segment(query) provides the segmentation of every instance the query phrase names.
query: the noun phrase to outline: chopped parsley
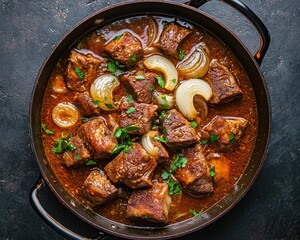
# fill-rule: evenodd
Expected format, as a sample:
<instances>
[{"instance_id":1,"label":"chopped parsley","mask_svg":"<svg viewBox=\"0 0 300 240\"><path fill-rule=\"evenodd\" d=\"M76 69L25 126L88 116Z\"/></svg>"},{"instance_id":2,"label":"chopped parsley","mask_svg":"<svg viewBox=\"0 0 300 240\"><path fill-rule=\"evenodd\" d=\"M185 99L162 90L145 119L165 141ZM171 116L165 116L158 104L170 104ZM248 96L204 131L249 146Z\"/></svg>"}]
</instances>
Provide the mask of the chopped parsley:
<instances>
[{"instance_id":1,"label":"chopped parsley","mask_svg":"<svg viewBox=\"0 0 300 240\"><path fill-rule=\"evenodd\" d=\"M161 100L162 99L164 103L159 105L161 106L161 107L168 110L170 109L170 107L167 100L167 96L166 95L162 95L164 96L161 96Z\"/></svg>"},{"instance_id":2,"label":"chopped parsley","mask_svg":"<svg viewBox=\"0 0 300 240\"><path fill-rule=\"evenodd\" d=\"M125 68L126 66L117 61L114 61L116 60L110 58L108 64L107 62L107 67L108 71L112 73L117 77L119 77L122 73L123 75L124 70L121 68Z\"/></svg>"},{"instance_id":3,"label":"chopped parsley","mask_svg":"<svg viewBox=\"0 0 300 240\"><path fill-rule=\"evenodd\" d=\"M218 134L211 134L210 137L210 139L213 144L217 141L219 137Z\"/></svg>"},{"instance_id":4,"label":"chopped parsley","mask_svg":"<svg viewBox=\"0 0 300 240\"><path fill-rule=\"evenodd\" d=\"M127 100L128 103L132 103L133 101L133 96L131 94Z\"/></svg>"},{"instance_id":5,"label":"chopped parsley","mask_svg":"<svg viewBox=\"0 0 300 240\"><path fill-rule=\"evenodd\" d=\"M234 134L232 133L230 133L230 140L232 144L236 144L236 140Z\"/></svg>"},{"instance_id":6,"label":"chopped parsley","mask_svg":"<svg viewBox=\"0 0 300 240\"><path fill-rule=\"evenodd\" d=\"M86 165L89 166L90 165L94 165L98 163L94 161L95 160L90 159L86 161Z\"/></svg>"},{"instance_id":7,"label":"chopped parsley","mask_svg":"<svg viewBox=\"0 0 300 240\"><path fill-rule=\"evenodd\" d=\"M176 83L176 79L175 78L171 80L173 83Z\"/></svg>"},{"instance_id":8,"label":"chopped parsley","mask_svg":"<svg viewBox=\"0 0 300 240\"><path fill-rule=\"evenodd\" d=\"M138 75L134 77L136 78L134 79L141 80L145 80L145 77L142 75Z\"/></svg>"},{"instance_id":9,"label":"chopped parsley","mask_svg":"<svg viewBox=\"0 0 300 240\"><path fill-rule=\"evenodd\" d=\"M153 86L148 89L148 90L152 92L153 90L154 92L155 87Z\"/></svg>"},{"instance_id":10,"label":"chopped parsley","mask_svg":"<svg viewBox=\"0 0 300 240\"><path fill-rule=\"evenodd\" d=\"M96 107L99 107L101 101L100 100L96 100L92 102L94 103Z\"/></svg>"},{"instance_id":11,"label":"chopped parsley","mask_svg":"<svg viewBox=\"0 0 300 240\"><path fill-rule=\"evenodd\" d=\"M112 104L105 103L105 105L107 108L111 110L115 108L114 107Z\"/></svg>"},{"instance_id":12,"label":"chopped parsley","mask_svg":"<svg viewBox=\"0 0 300 240\"><path fill-rule=\"evenodd\" d=\"M76 156L76 160L79 160L77 161L81 160L81 157L79 153L77 153Z\"/></svg>"},{"instance_id":13,"label":"chopped parsley","mask_svg":"<svg viewBox=\"0 0 300 240\"><path fill-rule=\"evenodd\" d=\"M46 124L42 124L41 126L45 133L49 135L55 134L54 133L54 132L48 129L46 129Z\"/></svg>"},{"instance_id":14,"label":"chopped parsley","mask_svg":"<svg viewBox=\"0 0 300 240\"><path fill-rule=\"evenodd\" d=\"M201 211L192 210L194 209L189 209L189 211L194 217L198 217L199 216L203 213L203 209L199 210Z\"/></svg>"},{"instance_id":15,"label":"chopped parsley","mask_svg":"<svg viewBox=\"0 0 300 240\"><path fill-rule=\"evenodd\" d=\"M124 35L122 34L121 34L117 36L113 39L117 40L122 39L120 38Z\"/></svg>"},{"instance_id":16,"label":"chopped parsley","mask_svg":"<svg viewBox=\"0 0 300 240\"><path fill-rule=\"evenodd\" d=\"M56 141L55 147L52 148L52 152L56 154L58 154L62 153L66 151L73 151L77 148L75 146L70 143L70 139L73 137L68 138L63 136L63 134L62 133L62 138L60 140Z\"/></svg>"},{"instance_id":17,"label":"chopped parsley","mask_svg":"<svg viewBox=\"0 0 300 240\"><path fill-rule=\"evenodd\" d=\"M210 169L209 172L210 176L213 177L217 174L216 173L214 170Z\"/></svg>"},{"instance_id":18,"label":"chopped parsley","mask_svg":"<svg viewBox=\"0 0 300 240\"><path fill-rule=\"evenodd\" d=\"M128 153L129 152L131 147L132 147L132 143L130 135L128 133L132 131L139 130L140 128L136 126L132 125L130 125L123 128L118 128L115 133L114 135L118 140L118 145L113 149L112 154L118 154L122 149L124 153Z\"/></svg>"},{"instance_id":19,"label":"chopped parsley","mask_svg":"<svg viewBox=\"0 0 300 240\"><path fill-rule=\"evenodd\" d=\"M82 42L80 42L78 43L76 48L80 50L82 47Z\"/></svg>"},{"instance_id":20,"label":"chopped parsley","mask_svg":"<svg viewBox=\"0 0 300 240\"><path fill-rule=\"evenodd\" d=\"M135 108L134 107L130 107L126 112L128 114L130 114L134 112L135 110Z\"/></svg>"},{"instance_id":21,"label":"chopped parsley","mask_svg":"<svg viewBox=\"0 0 300 240\"><path fill-rule=\"evenodd\" d=\"M187 161L187 160L182 153L178 153L180 154L177 154L174 160L171 165L171 170L174 171L178 168L186 167Z\"/></svg>"},{"instance_id":22,"label":"chopped parsley","mask_svg":"<svg viewBox=\"0 0 300 240\"><path fill-rule=\"evenodd\" d=\"M81 117L82 122L86 123L89 119L85 117Z\"/></svg>"},{"instance_id":23,"label":"chopped parsley","mask_svg":"<svg viewBox=\"0 0 300 240\"><path fill-rule=\"evenodd\" d=\"M204 145L208 144L207 143L207 140L205 139L204 139L200 142Z\"/></svg>"},{"instance_id":24,"label":"chopped parsley","mask_svg":"<svg viewBox=\"0 0 300 240\"><path fill-rule=\"evenodd\" d=\"M193 121L189 123L192 128L196 128L197 127L197 123L194 121Z\"/></svg>"},{"instance_id":25,"label":"chopped parsley","mask_svg":"<svg viewBox=\"0 0 300 240\"><path fill-rule=\"evenodd\" d=\"M136 60L136 54L133 54L130 56L130 60L133 62L137 61Z\"/></svg>"},{"instance_id":26,"label":"chopped parsley","mask_svg":"<svg viewBox=\"0 0 300 240\"><path fill-rule=\"evenodd\" d=\"M177 50L178 52L178 56L181 61L184 57L185 56L184 51L185 50L181 49L180 45Z\"/></svg>"},{"instance_id":27,"label":"chopped parsley","mask_svg":"<svg viewBox=\"0 0 300 240\"><path fill-rule=\"evenodd\" d=\"M133 125L129 125L123 128L118 128L115 133L114 135L116 138L120 138L122 140L127 137L129 132L135 131L141 129L138 127Z\"/></svg>"},{"instance_id":28,"label":"chopped parsley","mask_svg":"<svg viewBox=\"0 0 300 240\"><path fill-rule=\"evenodd\" d=\"M168 139L166 138L159 137L155 136L154 139L154 140L159 141L165 143L169 142L168 141Z\"/></svg>"},{"instance_id":29,"label":"chopped parsley","mask_svg":"<svg viewBox=\"0 0 300 240\"><path fill-rule=\"evenodd\" d=\"M165 88L165 83L163 78L161 77L163 76L157 76L156 79L158 83L160 86L160 87Z\"/></svg>"},{"instance_id":30,"label":"chopped parsley","mask_svg":"<svg viewBox=\"0 0 300 240\"><path fill-rule=\"evenodd\" d=\"M78 77L82 80L84 79L84 74L77 66L76 68L75 66L74 71Z\"/></svg>"}]
</instances>

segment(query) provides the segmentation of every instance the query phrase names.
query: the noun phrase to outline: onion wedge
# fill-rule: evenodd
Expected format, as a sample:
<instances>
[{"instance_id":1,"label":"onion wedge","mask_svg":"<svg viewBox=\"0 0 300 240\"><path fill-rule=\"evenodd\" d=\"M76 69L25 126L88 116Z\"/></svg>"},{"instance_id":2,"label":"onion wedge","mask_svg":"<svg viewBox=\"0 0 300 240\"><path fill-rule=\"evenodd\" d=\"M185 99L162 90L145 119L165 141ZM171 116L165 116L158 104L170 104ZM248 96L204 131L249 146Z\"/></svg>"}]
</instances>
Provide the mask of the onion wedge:
<instances>
[{"instance_id":1,"label":"onion wedge","mask_svg":"<svg viewBox=\"0 0 300 240\"><path fill-rule=\"evenodd\" d=\"M60 127L63 128L67 128L71 127L75 125L79 118L79 114L77 109L76 108L72 103L68 102L62 102L64 103L60 103L55 106L52 112L52 118L55 124Z\"/></svg>"},{"instance_id":2,"label":"onion wedge","mask_svg":"<svg viewBox=\"0 0 300 240\"><path fill-rule=\"evenodd\" d=\"M144 65L149 69L151 69L159 71L163 73L164 74L165 84L165 89L172 91L176 86L178 82L178 74L176 69L174 65L171 61L166 58L159 55L153 55L149 57L144 61Z\"/></svg>"},{"instance_id":3,"label":"onion wedge","mask_svg":"<svg viewBox=\"0 0 300 240\"><path fill-rule=\"evenodd\" d=\"M150 131L148 132L142 136L141 143L143 147L147 152L149 154L157 159L158 157L159 159L159 148L153 145L152 140L156 134L156 132L154 131Z\"/></svg>"},{"instance_id":4,"label":"onion wedge","mask_svg":"<svg viewBox=\"0 0 300 240\"><path fill-rule=\"evenodd\" d=\"M212 90L209 84L203 80L199 79L191 79L186 81L185 81L180 84L176 91L176 98L175 96L177 106L179 111L183 114L183 116L190 120L194 120L195 119L197 115L197 111L195 108L193 100L195 95L199 95L201 96L207 101L211 98L212 94Z\"/></svg>"},{"instance_id":5,"label":"onion wedge","mask_svg":"<svg viewBox=\"0 0 300 240\"><path fill-rule=\"evenodd\" d=\"M114 89L120 85L119 81L114 75L110 74L106 74L99 76L92 84L90 90L91 96L94 101L94 102L98 101L97 105L103 110L108 111L112 111L117 109L117 107L114 103L113 98L113 93Z\"/></svg>"}]
</instances>

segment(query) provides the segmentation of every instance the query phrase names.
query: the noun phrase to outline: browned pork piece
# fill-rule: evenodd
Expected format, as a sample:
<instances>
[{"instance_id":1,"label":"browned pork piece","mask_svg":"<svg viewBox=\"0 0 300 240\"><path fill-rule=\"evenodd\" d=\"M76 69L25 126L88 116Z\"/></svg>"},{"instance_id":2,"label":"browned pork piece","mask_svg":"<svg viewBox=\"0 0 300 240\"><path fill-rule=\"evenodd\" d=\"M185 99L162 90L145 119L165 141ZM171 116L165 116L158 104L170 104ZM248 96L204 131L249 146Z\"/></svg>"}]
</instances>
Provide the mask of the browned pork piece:
<instances>
[{"instance_id":1,"label":"browned pork piece","mask_svg":"<svg viewBox=\"0 0 300 240\"><path fill-rule=\"evenodd\" d=\"M242 91L239 87L234 77L228 69L228 68L221 64L215 59L213 59L210 64L210 67L208 73L208 80L213 92L213 95L210 101L210 103L216 104L221 103L227 102L233 99L234 98L242 95Z\"/></svg>"},{"instance_id":2,"label":"browned pork piece","mask_svg":"<svg viewBox=\"0 0 300 240\"><path fill-rule=\"evenodd\" d=\"M220 151L230 151L236 144L240 139L244 132L248 124L248 120L238 117L223 117L219 115L213 118L211 122L204 127L202 131L202 138L209 140L212 144L216 144Z\"/></svg>"},{"instance_id":3,"label":"browned pork piece","mask_svg":"<svg viewBox=\"0 0 300 240\"><path fill-rule=\"evenodd\" d=\"M100 64L101 64L101 60L95 57L91 54L87 54L87 55L77 52L74 50L72 50L69 57L69 61L66 72L66 81L68 88L69 88L74 91L85 91L86 89L85 83L90 82L96 78L97 76L97 70Z\"/></svg>"},{"instance_id":4,"label":"browned pork piece","mask_svg":"<svg viewBox=\"0 0 300 240\"><path fill-rule=\"evenodd\" d=\"M76 136L72 138L71 137L70 144L72 144L75 148L74 152L69 150L63 153L62 161L65 166L70 167L76 166L81 164L85 162L87 159L91 157L90 153L89 152L85 147L81 139L77 136Z\"/></svg>"},{"instance_id":5,"label":"browned pork piece","mask_svg":"<svg viewBox=\"0 0 300 240\"><path fill-rule=\"evenodd\" d=\"M128 133L132 134L143 134L149 131L151 126L151 121L153 117L157 116L157 112L158 106L156 105L141 103L130 103L123 101L120 107L121 112L119 118L119 124L121 128L131 125L135 125L140 129Z\"/></svg>"},{"instance_id":6,"label":"browned pork piece","mask_svg":"<svg viewBox=\"0 0 300 240\"><path fill-rule=\"evenodd\" d=\"M172 147L184 147L190 145L199 141L200 139L195 130L195 129L190 126L188 121L175 109L173 109L165 113L165 117L163 122L164 134L164 135L167 140L167 146Z\"/></svg>"},{"instance_id":7,"label":"browned pork piece","mask_svg":"<svg viewBox=\"0 0 300 240\"><path fill-rule=\"evenodd\" d=\"M180 50L179 48L181 43L188 35L192 33L192 30L186 28L172 22L165 28L164 29L160 37L159 43L162 50L168 54L176 58L178 58L179 52L180 54Z\"/></svg>"},{"instance_id":8,"label":"browned pork piece","mask_svg":"<svg viewBox=\"0 0 300 240\"><path fill-rule=\"evenodd\" d=\"M100 108L97 107L93 101L89 93L87 92L82 92L84 93L79 92L75 94L74 100L76 105L79 109L82 115L83 116L87 116L87 117L100 114Z\"/></svg>"},{"instance_id":9,"label":"browned pork piece","mask_svg":"<svg viewBox=\"0 0 300 240\"><path fill-rule=\"evenodd\" d=\"M134 92L136 95L136 101L142 103L151 103L152 97L152 93L156 80L156 74L151 72L145 72L139 71L134 74L128 75L124 75L121 77L121 81L126 82Z\"/></svg>"},{"instance_id":10,"label":"browned pork piece","mask_svg":"<svg viewBox=\"0 0 300 240\"><path fill-rule=\"evenodd\" d=\"M128 154L123 151L120 153L110 162L105 166L105 171L109 178L115 183L121 182L130 187L134 189L143 187L147 187L152 186L151 177L152 179L153 172L157 165L155 158L151 156L137 143L133 143L129 150Z\"/></svg>"},{"instance_id":11,"label":"browned pork piece","mask_svg":"<svg viewBox=\"0 0 300 240\"><path fill-rule=\"evenodd\" d=\"M128 32L124 32L124 33L116 37L112 40L106 45L104 46L103 50L116 60L126 65L127 66L133 66L137 60L138 61L143 55L143 49L141 43L138 38L137 38L130 33Z\"/></svg>"},{"instance_id":12,"label":"browned pork piece","mask_svg":"<svg viewBox=\"0 0 300 240\"><path fill-rule=\"evenodd\" d=\"M94 158L101 159L108 157L109 155L117 145L117 141L113 136L113 134L111 130L109 130L105 123L103 119L99 118L98 118L90 120L86 123L82 124L78 130L78 134L79 136L83 141L85 145L92 154Z\"/></svg>"},{"instance_id":13,"label":"browned pork piece","mask_svg":"<svg viewBox=\"0 0 300 240\"><path fill-rule=\"evenodd\" d=\"M210 175L208 164L205 158L204 153L204 148L201 144L197 144L193 147L184 149L183 152L184 157L188 160L185 167L177 168L177 169L174 175L176 179L180 182L184 190L190 194L196 196L208 194L214 191L213 187L212 178Z\"/></svg>"},{"instance_id":14,"label":"browned pork piece","mask_svg":"<svg viewBox=\"0 0 300 240\"><path fill-rule=\"evenodd\" d=\"M87 199L94 205L98 205L102 204L111 199L117 196L118 192L118 189L112 184L111 183L103 171L97 169L93 170L92 170L84 182L82 190Z\"/></svg>"},{"instance_id":15,"label":"browned pork piece","mask_svg":"<svg viewBox=\"0 0 300 240\"><path fill-rule=\"evenodd\" d=\"M161 183L157 182L153 184L152 188L141 190L137 190L133 192L128 202L126 213L127 217L132 218L138 218L145 219L148 221L153 222L168 223L168 218L169 212L172 200L168 193L168 185L165 183Z\"/></svg>"}]
</instances>

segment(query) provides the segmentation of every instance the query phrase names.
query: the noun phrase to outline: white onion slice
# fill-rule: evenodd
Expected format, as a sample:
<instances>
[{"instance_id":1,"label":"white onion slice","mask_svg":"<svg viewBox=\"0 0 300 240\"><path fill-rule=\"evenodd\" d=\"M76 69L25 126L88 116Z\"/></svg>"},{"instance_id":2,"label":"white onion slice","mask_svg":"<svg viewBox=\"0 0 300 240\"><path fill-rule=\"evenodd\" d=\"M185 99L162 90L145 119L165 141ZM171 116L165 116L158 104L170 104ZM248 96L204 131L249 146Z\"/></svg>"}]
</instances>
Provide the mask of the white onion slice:
<instances>
[{"instance_id":1,"label":"white onion slice","mask_svg":"<svg viewBox=\"0 0 300 240\"><path fill-rule=\"evenodd\" d=\"M142 136L141 143L143 147L147 152L149 154L154 157L158 159L160 157L159 154L159 148L154 146L151 140L152 139L153 139L156 134L156 132L154 131L150 131L148 132Z\"/></svg>"},{"instance_id":2,"label":"white onion slice","mask_svg":"<svg viewBox=\"0 0 300 240\"><path fill-rule=\"evenodd\" d=\"M170 109L174 107L175 100L174 97L166 94L161 94L163 93L157 92L156 91L152 94L155 96L157 102L162 108L166 109Z\"/></svg>"},{"instance_id":3,"label":"white onion slice","mask_svg":"<svg viewBox=\"0 0 300 240\"><path fill-rule=\"evenodd\" d=\"M192 120L196 118L197 114L197 110L195 109L193 99L195 95L199 95L201 96L207 101L211 98L212 94L212 90L209 84L206 82L200 79L191 79L186 81L185 81L180 84L176 91L176 103L179 110L187 119Z\"/></svg>"},{"instance_id":4,"label":"white onion slice","mask_svg":"<svg viewBox=\"0 0 300 240\"><path fill-rule=\"evenodd\" d=\"M120 85L119 81L114 75L110 74L106 74L99 76L92 84L90 90L91 96L94 101L99 101L99 106L102 110L109 111L115 110L118 107L114 104L113 97L113 92L116 87Z\"/></svg>"},{"instance_id":5,"label":"white onion slice","mask_svg":"<svg viewBox=\"0 0 300 240\"><path fill-rule=\"evenodd\" d=\"M79 116L79 114L75 106L69 102L62 102L64 103L60 103L55 106L52 112L52 118L56 125L62 128L68 128L74 126L78 120Z\"/></svg>"},{"instance_id":6,"label":"white onion slice","mask_svg":"<svg viewBox=\"0 0 300 240\"><path fill-rule=\"evenodd\" d=\"M176 69L174 65L171 61L166 58L159 55L153 55L149 57L144 61L144 65L149 69L151 69L159 71L163 73L164 74L165 84L165 89L172 91L176 86L178 82L178 74Z\"/></svg>"},{"instance_id":7,"label":"white onion slice","mask_svg":"<svg viewBox=\"0 0 300 240\"><path fill-rule=\"evenodd\" d=\"M182 62L178 64L177 69L178 67L178 72L187 78L192 78L203 77L208 72L209 66L209 59L208 55L204 49L204 47L197 47L193 53L185 60Z\"/></svg>"}]
</instances>

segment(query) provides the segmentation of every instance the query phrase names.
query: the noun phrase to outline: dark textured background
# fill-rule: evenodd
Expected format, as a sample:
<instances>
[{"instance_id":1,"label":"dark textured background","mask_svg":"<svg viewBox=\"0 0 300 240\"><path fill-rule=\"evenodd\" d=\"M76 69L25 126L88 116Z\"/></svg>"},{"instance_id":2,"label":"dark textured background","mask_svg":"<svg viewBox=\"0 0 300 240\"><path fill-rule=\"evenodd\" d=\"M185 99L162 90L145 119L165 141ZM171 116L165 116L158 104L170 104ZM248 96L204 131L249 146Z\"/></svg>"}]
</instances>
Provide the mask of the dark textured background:
<instances>
[{"instance_id":1,"label":"dark textured background","mask_svg":"<svg viewBox=\"0 0 300 240\"><path fill-rule=\"evenodd\" d=\"M28 111L34 82L40 67L57 42L67 32L81 19L101 8L122 1L116 0L109 1L99 0L0 0L0 131L1 135L0 152L0 240L7 239L63 239L39 218L30 206L28 198L29 192L39 175L39 171L30 146L28 126ZM269 29L272 38L270 48L261 66L261 70L265 77L270 92L272 109L272 132L268 156L264 166L255 184L238 205L221 219L203 230L189 236L189 240L202 238L215 239L299 239L300 225L300 92L300 58L299 54L300 40L300 0L243 0L247 5L259 16ZM251 25L236 12L221 3L209 3L202 7L203 10L217 17L236 32L253 53L258 45L258 37ZM52 198L52 211L57 210L58 215L67 217ZM51 195L45 191L45 201L51 199ZM83 230L89 232L88 227Z\"/></svg>"}]
</instances>

